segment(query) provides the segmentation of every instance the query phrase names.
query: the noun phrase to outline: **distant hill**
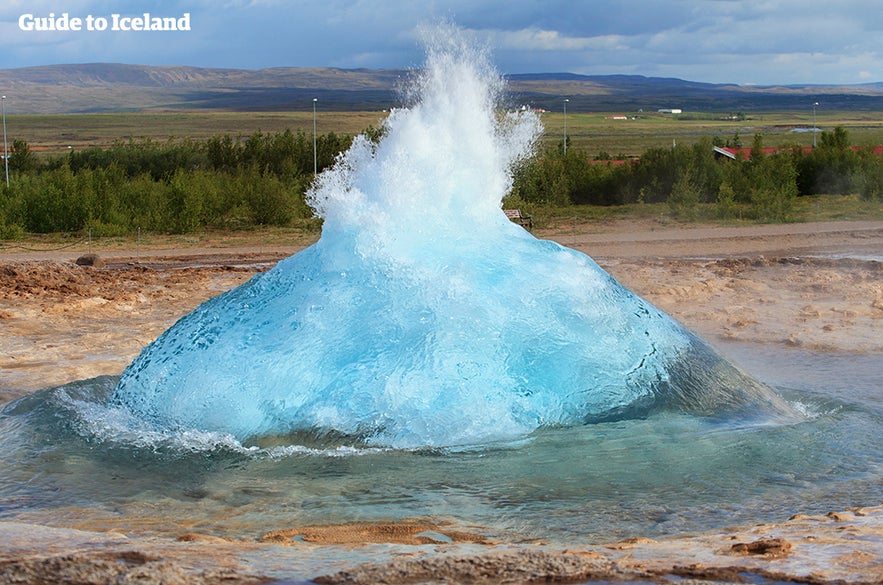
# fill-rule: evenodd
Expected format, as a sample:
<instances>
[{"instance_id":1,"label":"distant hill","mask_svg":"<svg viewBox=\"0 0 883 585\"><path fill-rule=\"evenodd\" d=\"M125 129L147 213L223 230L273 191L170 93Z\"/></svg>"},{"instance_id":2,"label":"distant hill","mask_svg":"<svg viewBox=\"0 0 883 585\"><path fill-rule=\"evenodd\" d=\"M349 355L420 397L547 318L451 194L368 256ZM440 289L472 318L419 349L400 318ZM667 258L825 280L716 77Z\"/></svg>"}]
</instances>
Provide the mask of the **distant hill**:
<instances>
[{"instance_id":1,"label":"distant hill","mask_svg":"<svg viewBox=\"0 0 883 585\"><path fill-rule=\"evenodd\" d=\"M814 101L823 102L826 110L883 110L883 83L875 83L844 86L821 85L785 86L742 86L734 84L716 84L687 81L675 78L663 78L628 75L585 76L566 73L545 73L541 74L522 74L508 76L511 88L522 97L548 109L560 110L562 98L567 97L569 111L653 111L664 108L679 108L687 112L745 112L810 108Z\"/></svg>"},{"instance_id":2,"label":"distant hill","mask_svg":"<svg viewBox=\"0 0 883 585\"><path fill-rule=\"evenodd\" d=\"M59 65L0 70L0 92L8 96L7 109L18 113L74 113L135 111L157 109L219 109L248 111L311 110L313 97L320 100L324 110L382 110L401 104L399 88L413 72L402 69L275 68L254 70L168 66L148 66L102 63ZM567 97L569 111L654 111L661 108L679 108L688 111L753 111L809 108L814 101L823 101L825 109L883 110L883 83L843 86L746 86L692 82L673 78L658 78L633 75L584 76L568 73L508 74L509 106L525 105L558 111Z\"/></svg>"},{"instance_id":3,"label":"distant hill","mask_svg":"<svg viewBox=\"0 0 883 585\"><path fill-rule=\"evenodd\" d=\"M254 110L311 109L313 98L321 99L325 108L333 107L344 110L365 110L390 108L395 102L397 84L409 74L404 70L347 70L327 68L276 68L256 70L205 68L182 66L148 66L117 64L71 64L0 70L0 89L19 113L74 113L135 111L149 109L209 109Z\"/></svg>"}]
</instances>

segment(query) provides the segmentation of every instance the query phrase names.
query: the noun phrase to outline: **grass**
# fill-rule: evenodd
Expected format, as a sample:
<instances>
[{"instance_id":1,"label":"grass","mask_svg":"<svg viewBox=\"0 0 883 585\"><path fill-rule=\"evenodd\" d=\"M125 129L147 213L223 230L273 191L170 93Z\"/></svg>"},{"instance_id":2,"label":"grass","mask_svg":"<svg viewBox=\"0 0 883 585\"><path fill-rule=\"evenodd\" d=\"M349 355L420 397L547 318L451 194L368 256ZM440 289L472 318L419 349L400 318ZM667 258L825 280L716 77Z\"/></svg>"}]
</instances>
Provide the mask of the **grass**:
<instances>
[{"instance_id":1,"label":"grass","mask_svg":"<svg viewBox=\"0 0 883 585\"><path fill-rule=\"evenodd\" d=\"M73 114L30 114L7 117L9 141L17 138L26 140L33 151L47 155L60 155L70 148L106 147L118 140L149 138L157 140L182 139L204 140L218 135L247 136L256 132L274 133L289 129L295 132L301 130L309 135L313 132L313 112L283 112L169 111L165 112L148 111L133 113ZM319 134L334 133L356 136L370 126L379 127L386 115L382 112L317 112L316 129Z\"/></svg>"},{"instance_id":2,"label":"grass","mask_svg":"<svg viewBox=\"0 0 883 585\"><path fill-rule=\"evenodd\" d=\"M618 206L606 206L579 205L564 207L543 207L530 210L538 230L547 230L558 233L564 233L575 230L585 231L594 227L600 229L618 221L647 221L658 227L675 226L688 227L699 224L725 226L752 225L758 223L746 215L744 219L736 218L722 219L718 217L716 204L704 203L698 205L694 219L689 220L673 215L667 203L641 204L637 203ZM857 196L819 195L817 196L797 197L790 221L797 223L829 221L849 221L868 220L883 221L883 201L866 201Z\"/></svg>"},{"instance_id":3,"label":"grass","mask_svg":"<svg viewBox=\"0 0 883 585\"><path fill-rule=\"evenodd\" d=\"M14 241L0 242L0 256L31 251L35 252L44 251L73 250L79 253L85 250L101 252L125 251L137 255L139 251L172 249L177 250L186 250L241 247L259 248L265 246L269 248L290 247L305 247L315 242L320 234L320 221L314 220L295 227L278 228L264 226L252 229L234 230L205 230L184 234L167 234L147 232L136 232L125 236L91 237L87 234L76 233L26 234L24 238Z\"/></svg>"},{"instance_id":4,"label":"grass","mask_svg":"<svg viewBox=\"0 0 883 585\"><path fill-rule=\"evenodd\" d=\"M873 201L863 200L857 196L822 195L810 197L799 197L795 205L795 217L801 222L834 221L883 220L883 201L879 200Z\"/></svg>"},{"instance_id":5,"label":"grass","mask_svg":"<svg viewBox=\"0 0 883 585\"><path fill-rule=\"evenodd\" d=\"M586 151L592 156L605 152L615 157L621 155L638 156L649 148L669 147L675 144L692 144L706 137L718 137L725 141L732 138L738 133L744 146L750 147L755 134L763 135L764 145L772 147L791 145L812 146L813 132L792 132L796 128L813 128L812 110L805 112L784 111L780 112L752 113L742 120L725 119L728 114L702 114L666 115L654 113L628 113L629 120L609 120L610 113L567 113L567 134L570 146ZM839 125L848 130L851 142L858 145L883 144L883 111L840 111L836 112L817 112L816 125L820 130L831 130ZM545 128L544 143L549 146L557 145L564 139L564 114L548 112L541 115Z\"/></svg>"},{"instance_id":6,"label":"grass","mask_svg":"<svg viewBox=\"0 0 883 585\"><path fill-rule=\"evenodd\" d=\"M79 149L93 146L106 147L116 140L147 137L164 141L170 138L202 140L217 135L246 136L258 131L276 132L288 129L313 134L313 112L151 111L128 113L80 114L28 114L7 116L9 141L18 138L26 140L34 151L56 155L67 151L69 147ZM754 134L763 134L765 146L799 145L811 146L813 133L794 133L793 128L812 128L812 110L804 111L753 113L743 120L726 120L727 113L709 114L664 115L655 113L630 114L638 117L626 120L607 119L612 113L567 113L567 132L571 146L584 150L592 156L605 152L611 155L637 156L649 148L671 146L674 142L691 144L707 136L729 140L738 132L745 146L750 146ZM817 111L816 124L822 130L842 126L847 129L854 145L883 144L883 111ZM359 134L369 126L378 127L388 114L378 111L352 112L320 112L316 116L318 133ZM546 130L541 145L554 147L564 138L564 113L547 112L540 115Z\"/></svg>"}]
</instances>

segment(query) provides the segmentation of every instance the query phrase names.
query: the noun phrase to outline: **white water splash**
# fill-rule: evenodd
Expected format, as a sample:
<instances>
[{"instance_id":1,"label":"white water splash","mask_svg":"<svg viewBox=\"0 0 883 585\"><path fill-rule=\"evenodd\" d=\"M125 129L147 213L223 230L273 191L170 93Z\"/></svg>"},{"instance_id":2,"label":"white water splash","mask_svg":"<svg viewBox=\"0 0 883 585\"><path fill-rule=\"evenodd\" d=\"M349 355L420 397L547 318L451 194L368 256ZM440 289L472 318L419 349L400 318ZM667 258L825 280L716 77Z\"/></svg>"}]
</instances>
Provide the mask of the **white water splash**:
<instances>
[{"instance_id":1,"label":"white water splash","mask_svg":"<svg viewBox=\"0 0 883 585\"><path fill-rule=\"evenodd\" d=\"M309 201L324 220L322 238L314 245L239 288L204 304L148 346L125 372L111 400L160 430L226 432L243 442L271 435L342 436L357 444L404 448L479 444L520 438L540 427L646 414L662 407L713 414L760 403L783 409L783 403L752 380L744 377L673 320L618 284L586 255L537 238L506 219L500 204L511 185L511 165L530 153L541 127L534 113L502 114L496 109L503 85L483 51L474 51L447 28L429 50L426 68L416 77L413 106L392 112L379 145L360 137L309 192Z\"/></svg>"}]
</instances>

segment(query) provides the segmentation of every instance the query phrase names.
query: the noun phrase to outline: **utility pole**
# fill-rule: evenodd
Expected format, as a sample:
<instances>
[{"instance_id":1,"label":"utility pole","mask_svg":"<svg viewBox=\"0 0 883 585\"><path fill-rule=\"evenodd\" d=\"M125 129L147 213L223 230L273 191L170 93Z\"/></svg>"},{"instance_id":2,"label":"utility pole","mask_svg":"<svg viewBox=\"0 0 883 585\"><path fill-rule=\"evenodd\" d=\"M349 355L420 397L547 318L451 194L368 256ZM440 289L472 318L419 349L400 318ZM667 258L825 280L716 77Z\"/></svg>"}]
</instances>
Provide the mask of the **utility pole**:
<instances>
[{"instance_id":1,"label":"utility pole","mask_svg":"<svg viewBox=\"0 0 883 585\"><path fill-rule=\"evenodd\" d=\"M2 95L0 98L0 104L2 104L2 117L3 133L4 153L5 175L6 187L9 188L8 155L6 125L5 106L6 96Z\"/></svg>"},{"instance_id":2,"label":"utility pole","mask_svg":"<svg viewBox=\"0 0 883 585\"><path fill-rule=\"evenodd\" d=\"M318 174L317 173L317 139L316 112L317 98L313 98L313 139L314 161L314 175Z\"/></svg>"}]
</instances>

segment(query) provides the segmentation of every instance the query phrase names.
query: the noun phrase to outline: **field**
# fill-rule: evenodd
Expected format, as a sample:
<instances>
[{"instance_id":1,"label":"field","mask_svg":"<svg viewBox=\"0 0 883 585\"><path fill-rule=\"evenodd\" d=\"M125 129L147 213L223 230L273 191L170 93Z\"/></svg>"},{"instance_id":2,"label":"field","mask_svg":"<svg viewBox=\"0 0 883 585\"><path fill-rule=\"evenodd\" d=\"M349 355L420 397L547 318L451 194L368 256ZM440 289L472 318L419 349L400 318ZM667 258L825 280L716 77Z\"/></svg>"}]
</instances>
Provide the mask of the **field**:
<instances>
[{"instance_id":1,"label":"field","mask_svg":"<svg viewBox=\"0 0 883 585\"><path fill-rule=\"evenodd\" d=\"M33 151L49 155L61 154L72 148L105 147L117 140L149 138L156 140L185 139L202 140L218 135L247 136L255 132L274 133L289 129L295 132L301 130L309 135L313 132L313 112L148 111L128 113L76 114L27 114L7 117L9 141L17 138L26 140ZM370 126L378 127L388 114L382 112L317 112L316 129L319 134L333 133L351 135L360 133Z\"/></svg>"},{"instance_id":2,"label":"field","mask_svg":"<svg viewBox=\"0 0 883 585\"><path fill-rule=\"evenodd\" d=\"M670 115L654 113L567 113L567 134L570 145L584 150L593 156L604 151L615 158L620 155L637 156L649 148L670 146L675 143L692 144L704 137L720 137L723 141L732 140L737 132L744 146L751 146L754 134L762 134L765 146L773 147L791 145L811 146L813 142L813 118L812 111L810 107L804 112L785 112L751 113L740 119L727 119L730 114L685 113L680 115ZM853 143L858 145L883 144L883 112L872 111L852 112L816 112L816 125L820 131L840 126L847 129ZM547 113L542 116L545 127L545 141L559 143L564 137L564 115L559 113ZM612 119L625 114L627 119Z\"/></svg>"},{"instance_id":3,"label":"field","mask_svg":"<svg viewBox=\"0 0 883 585\"><path fill-rule=\"evenodd\" d=\"M313 112L151 111L96 114L27 114L7 116L8 140L25 139L35 152L51 155L63 154L70 148L104 147L115 141L148 137L161 141L187 138L199 140L218 135L247 136L258 131L269 133L290 129L311 135L313 130ZM730 140L738 133L744 146L750 146L754 134L763 134L765 146L812 145L813 110L808 107L806 111L751 113L741 119L728 119L729 113L686 113L679 115L666 115L655 113L590 113L568 112L566 122L570 146L584 150L592 157L605 152L612 156L638 156L648 148L693 143L707 136ZM816 126L821 130L829 130L837 126L846 127L853 143L858 145L883 144L883 111L816 111ZM316 117L317 133L358 134L370 126L378 127L388 113L381 111L347 112L325 112L318 110ZM545 112L540 115L545 128L543 144L554 147L564 136L564 116L562 112ZM627 115L627 119L611 119L619 115Z\"/></svg>"}]
</instances>

